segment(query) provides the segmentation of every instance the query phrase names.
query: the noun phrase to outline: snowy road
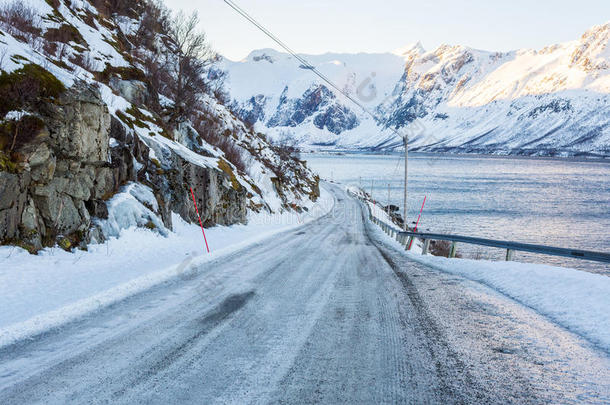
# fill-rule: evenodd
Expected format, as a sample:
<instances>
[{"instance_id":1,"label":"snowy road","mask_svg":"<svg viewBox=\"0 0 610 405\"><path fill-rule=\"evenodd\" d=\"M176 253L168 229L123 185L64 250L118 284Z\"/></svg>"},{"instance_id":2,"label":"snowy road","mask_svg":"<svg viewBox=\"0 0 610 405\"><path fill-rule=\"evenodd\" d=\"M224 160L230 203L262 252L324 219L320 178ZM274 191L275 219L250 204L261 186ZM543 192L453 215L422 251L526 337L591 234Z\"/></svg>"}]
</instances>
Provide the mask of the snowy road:
<instances>
[{"instance_id":1,"label":"snowy road","mask_svg":"<svg viewBox=\"0 0 610 405\"><path fill-rule=\"evenodd\" d=\"M610 403L610 355L530 310L481 285L413 263L392 247L378 230L365 221L361 205L336 187L332 189L337 202L331 213L300 228L279 235L195 269L185 271L178 278L52 332L0 350L0 404L59 403L405 403Z\"/></svg>"}]
</instances>

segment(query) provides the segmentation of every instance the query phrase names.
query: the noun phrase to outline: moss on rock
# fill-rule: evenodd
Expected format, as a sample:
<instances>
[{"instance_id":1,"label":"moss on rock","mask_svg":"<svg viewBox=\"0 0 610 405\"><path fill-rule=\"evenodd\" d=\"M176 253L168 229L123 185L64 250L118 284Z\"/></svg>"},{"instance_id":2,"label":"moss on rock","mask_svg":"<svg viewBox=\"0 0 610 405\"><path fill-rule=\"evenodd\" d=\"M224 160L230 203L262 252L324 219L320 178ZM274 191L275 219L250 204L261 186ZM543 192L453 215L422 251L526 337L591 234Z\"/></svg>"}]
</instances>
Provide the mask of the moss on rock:
<instances>
[{"instance_id":1,"label":"moss on rock","mask_svg":"<svg viewBox=\"0 0 610 405\"><path fill-rule=\"evenodd\" d=\"M139 81L146 82L147 80L146 74L141 70L137 68L133 67L127 67L119 66L117 67L107 64L103 72L96 73L96 77L101 82L108 83L113 76L119 77L123 80L134 80Z\"/></svg>"},{"instance_id":2,"label":"moss on rock","mask_svg":"<svg viewBox=\"0 0 610 405\"><path fill-rule=\"evenodd\" d=\"M50 28L45 32L44 37L47 41L56 42L67 43L72 42L83 45L86 45L86 42L78 30L73 26L69 24L65 23L56 28Z\"/></svg>"},{"instance_id":3,"label":"moss on rock","mask_svg":"<svg viewBox=\"0 0 610 405\"><path fill-rule=\"evenodd\" d=\"M0 74L0 98L3 102L0 105L0 117L4 117L9 111L25 109L29 105L42 99L55 98L59 97L66 89L62 82L58 80L55 76L40 66L33 64L28 64L13 72L9 73L2 71Z\"/></svg>"},{"instance_id":4,"label":"moss on rock","mask_svg":"<svg viewBox=\"0 0 610 405\"><path fill-rule=\"evenodd\" d=\"M243 188L237 179L237 178L230 165L223 159L219 159L218 163L218 167L225 173L229 176L232 186L234 190L239 191Z\"/></svg>"}]
</instances>

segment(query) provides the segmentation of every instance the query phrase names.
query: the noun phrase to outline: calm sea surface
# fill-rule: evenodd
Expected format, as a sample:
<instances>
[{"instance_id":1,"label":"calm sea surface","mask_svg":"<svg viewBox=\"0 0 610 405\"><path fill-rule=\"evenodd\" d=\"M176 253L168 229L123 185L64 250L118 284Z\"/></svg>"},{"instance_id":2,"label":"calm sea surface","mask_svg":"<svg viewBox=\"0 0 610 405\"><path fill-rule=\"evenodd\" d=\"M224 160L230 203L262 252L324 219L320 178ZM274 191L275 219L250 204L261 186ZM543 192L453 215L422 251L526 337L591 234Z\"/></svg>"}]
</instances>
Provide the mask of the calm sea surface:
<instances>
[{"instance_id":1,"label":"calm sea surface","mask_svg":"<svg viewBox=\"0 0 610 405\"><path fill-rule=\"evenodd\" d=\"M427 200L420 226L420 230L540 244L553 246L610 252L610 162L576 160L409 154L409 190L408 216L409 222L415 221L425 195ZM370 192L372 187L374 198L384 204L390 202L402 208L404 160L398 155L378 155L356 154L336 155L320 154L302 154L302 159L323 178L349 185L358 185ZM569 267L610 275L610 266L604 264L516 252L517 261L545 263ZM505 252L498 249L461 245L459 249L464 256L488 259L502 259ZM391 192L388 198L388 184Z\"/></svg>"}]
</instances>

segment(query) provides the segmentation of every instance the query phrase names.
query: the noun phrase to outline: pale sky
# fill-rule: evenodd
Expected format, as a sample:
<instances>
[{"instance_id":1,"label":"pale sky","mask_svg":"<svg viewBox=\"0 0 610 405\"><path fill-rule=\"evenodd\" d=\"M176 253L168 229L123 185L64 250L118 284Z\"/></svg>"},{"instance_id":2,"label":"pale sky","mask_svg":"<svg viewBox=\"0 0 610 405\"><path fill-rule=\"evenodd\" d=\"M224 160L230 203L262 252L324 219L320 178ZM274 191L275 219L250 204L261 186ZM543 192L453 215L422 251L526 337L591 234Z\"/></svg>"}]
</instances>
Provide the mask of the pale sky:
<instances>
[{"instance_id":1,"label":"pale sky","mask_svg":"<svg viewBox=\"0 0 610 405\"><path fill-rule=\"evenodd\" d=\"M351 0L233 0L297 52L317 54L328 52L388 52L420 40L425 49L431 50L444 43L466 45L479 49L495 51L506 51L521 48L541 48L547 45L578 39L589 27L610 21L610 0L556 0L552 1L520 0L503 1L479 0L449 0L427 1L383 0L379 1ZM240 60L257 48L280 48L221 0L164 0L171 9L198 10L203 27L216 51L233 60Z\"/></svg>"}]
</instances>

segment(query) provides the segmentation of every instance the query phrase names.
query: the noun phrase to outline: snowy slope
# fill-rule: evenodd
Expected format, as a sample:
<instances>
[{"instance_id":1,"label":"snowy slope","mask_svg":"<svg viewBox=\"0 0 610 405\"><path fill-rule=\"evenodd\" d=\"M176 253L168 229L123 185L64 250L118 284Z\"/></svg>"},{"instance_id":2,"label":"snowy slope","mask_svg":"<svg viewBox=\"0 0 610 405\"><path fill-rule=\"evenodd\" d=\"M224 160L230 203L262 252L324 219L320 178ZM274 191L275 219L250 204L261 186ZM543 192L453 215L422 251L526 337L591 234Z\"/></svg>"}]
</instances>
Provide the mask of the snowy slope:
<instances>
[{"instance_id":1,"label":"snowy slope","mask_svg":"<svg viewBox=\"0 0 610 405\"><path fill-rule=\"evenodd\" d=\"M248 211L275 213L293 210L302 212L317 198L317 178L297 157L281 158L278 149L269 143L263 134L253 132L222 103L213 92L198 94L194 111L200 121L197 126L193 117L172 120L175 104L167 87L151 85L152 72L150 55L160 68L175 64L176 53L171 53L172 41L164 31L147 31L152 38L149 43L136 41L148 13L163 5L136 1L122 14L117 12L108 17L90 1L56 1L30 0L23 3L15 1L3 2L0 19L0 73L7 74L18 71L25 66L36 65L47 71L68 89L84 85L98 95L110 114L112 134L123 132L123 141L110 137L108 145L102 145L109 150L107 160L98 164L123 168L133 166L131 178L122 179L121 183L136 182L130 191L144 184L155 192L155 197L169 205L181 194L188 206L191 202L187 187L182 184L195 171L199 173L215 172L214 179L224 179L217 188L205 186L205 190L211 189L220 202L209 198L205 207L200 207L205 222L205 212L239 210L242 219L210 220L209 224L243 222ZM164 225L171 228L170 214L166 212L161 219L162 208L145 192L138 192L135 197L127 191L116 189L112 194L119 193L120 203L114 204L106 197L110 218L92 219L104 232L105 237L117 236L124 227L150 225L162 233L166 232ZM32 20L17 26L3 15L15 4L33 12ZM221 145L233 147L233 152L242 158L245 168L240 168ZM0 116L0 125L24 115L17 110ZM228 202L223 190L236 190L243 196ZM174 181L167 175L186 168L185 177ZM27 106L27 114L40 115L36 103ZM125 156L126 147L133 156L115 162L115 156ZM193 220L194 213L178 212L184 219ZM191 183L196 193L204 188ZM203 130L214 135L204 139ZM59 28L63 35L52 34ZM141 146L146 153L138 154ZM121 3L112 3L114 7L120 7ZM88 239L100 240L99 235ZM21 171L30 169L25 164Z\"/></svg>"},{"instance_id":2,"label":"snowy slope","mask_svg":"<svg viewBox=\"0 0 610 405\"><path fill-rule=\"evenodd\" d=\"M275 134L287 132L304 145L323 144L349 148L399 147L400 143L395 131L403 132L415 121L414 129L410 130L411 146L417 150L483 153L548 155L610 154L610 23L590 28L579 40L546 47L540 50L523 49L505 53L481 51L464 46L443 45L432 51L427 51L418 43L395 51L393 55L336 55L306 56L314 65L374 111L380 119L378 123L370 119L351 103L338 95L336 102L352 111L359 119L357 125L333 132L327 127L318 128L312 119L280 126L269 118L283 107L281 98L298 99L308 89L320 83L315 75L300 68L288 55L266 50L253 52L245 61L224 63L230 75L231 93L241 108L240 114ZM390 85L398 62L403 64L400 78ZM376 89L376 97L363 97L371 87ZM304 110L299 104L293 103L291 108ZM357 88L364 83L364 91L358 92Z\"/></svg>"}]
</instances>

